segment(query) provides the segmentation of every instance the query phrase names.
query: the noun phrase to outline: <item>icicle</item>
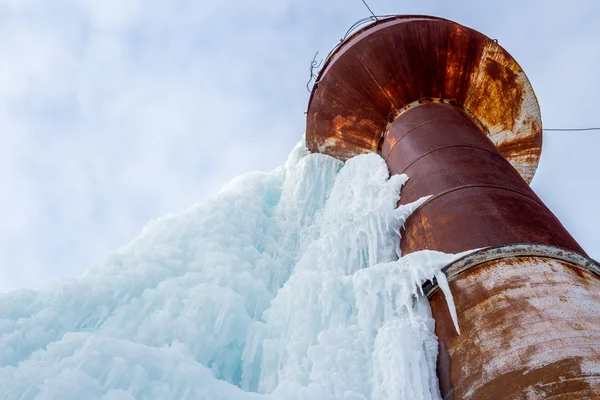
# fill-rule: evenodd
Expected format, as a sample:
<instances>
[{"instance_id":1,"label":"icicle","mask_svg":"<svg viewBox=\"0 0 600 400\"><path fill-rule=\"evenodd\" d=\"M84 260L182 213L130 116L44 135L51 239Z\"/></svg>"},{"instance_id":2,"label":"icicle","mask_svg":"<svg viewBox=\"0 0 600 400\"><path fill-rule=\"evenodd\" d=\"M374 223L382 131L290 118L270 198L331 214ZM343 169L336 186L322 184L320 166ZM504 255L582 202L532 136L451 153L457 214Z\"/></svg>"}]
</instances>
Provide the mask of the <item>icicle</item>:
<instances>
[{"instance_id":1,"label":"icicle","mask_svg":"<svg viewBox=\"0 0 600 400\"><path fill-rule=\"evenodd\" d=\"M0 296L0 398L131 398L131 393L147 398L171 398L265 400L294 400L439 399L435 369L437 350L433 319L420 285L435 277L445 294L458 331L455 307L442 268L456 257L437 252L419 252L400 257L399 231L410 214L429 197L397 208L401 187L409 178L405 175L389 176L385 161L376 154L363 154L344 163L322 154L309 154L302 142L292 152L284 166L271 173L252 173L236 178L211 199L180 214L168 216L149 224L137 239L79 279L39 292L17 293Z\"/></svg>"},{"instance_id":2,"label":"icicle","mask_svg":"<svg viewBox=\"0 0 600 400\"><path fill-rule=\"evenodd\" d=\"M460 331L458 323L458 319L455 306L453 297L448 284L447 279L445 275L442 271L436 271L435 275L438 285L444 294L451 316L453 323L458 334L460 334Z\"/></svg>"}]
</instances>

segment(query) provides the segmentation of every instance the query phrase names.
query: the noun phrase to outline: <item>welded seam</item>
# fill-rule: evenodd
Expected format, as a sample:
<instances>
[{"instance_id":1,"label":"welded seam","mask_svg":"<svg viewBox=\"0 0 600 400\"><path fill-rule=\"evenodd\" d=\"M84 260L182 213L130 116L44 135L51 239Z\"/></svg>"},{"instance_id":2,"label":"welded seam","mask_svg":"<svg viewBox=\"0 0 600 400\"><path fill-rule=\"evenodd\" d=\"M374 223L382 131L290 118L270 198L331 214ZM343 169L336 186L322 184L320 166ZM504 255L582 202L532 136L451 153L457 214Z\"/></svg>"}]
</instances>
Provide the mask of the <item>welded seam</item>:
<instances>
[{"instance_id":1,"label":"welded seam","mask_svg":"<svg viewBox=\"0 0 600 400\"><path fill-rule=\"evenodd\" d=\"M354 52L356 55L357 59L363 68L366 70L369 75L377 85L382 93L383 93L388 100L393 106L396 113L399 109L399 107L387 93L369 69L363 62L360 55L356 54L357 52L355 49Z\"/></svg>"},{"instance_id":2,"label":"welded seam","mask_svg":"<svg viewBox=\"0 0 600 400\"><path fill-rule=\"evenodd\" d=\"M369 69L363 62L360 55L356 53L358 53L355 49L354 52L357 59L360 64L372 79L380 90L385 96L393 107L395 115L399 110L398 106L394 101L387 93ZM380 137L377 141L377 145L374 150L379 152L380 147L382 146L385 135L385 131L380 133Z\"/></svg>"},{"instance_id":3,"label":"welded seam","mask_svg":"<svg viewBox=\"0 0 600 400\"><path fill-rule=\"evenodd\" d=\"M406 170L415 163L426 156L443 149L463 147L472 148L484 151L495 156L500 159L512 166L509 161L500 154L481 147L476 146L472 145L448 145L446 146L440 147L429 151L423 154L413 161L406 166L399 174L405 173Z\"/></svg>"},{"instance_id":4,"label":"welded seam","mask_svg":"<svg viewBox=\"0 0 600 400\"><path fill-rule=\"evenodd\" d=\"M457 260L442 269L443 272L450 278L457 276L467 270L489 262L508 258L529 257L533 256L549 258L567 262L580 267L591 272L600 278L600 266L595 260L573 251L558 247L531 243L525 243L485 249Z\"/></svg>"},{"instance_id":5,"label":"welded seam","mask_svg":"<svg viewBox=\"0 0 600 400\"><path fill-rule=\"evenodd\" d=\"M411 132L420 127L431 123L435 123L439 122L457 125L463 125L473 127L472 125L454 120L430 120L417 125L413 127L406 132L391 146L387 157L385 158L386 162L389 157L399 142L403 139ZM387 137L389 130L383 134Z\"/></svg>"},{"instance_id":6,"label":"welded seam","mask_svg":"<svg viewBox=\"0 0 600 400\"><path fill-rule=\"evenodd\" d=\"M414 212L415 214L420 210L433 201L440 197L452 192L464 189L475 188L492 188L504 190L513 192L519 194L532 200L542 206L546 209L550 211L546 205L540 200L533 197L525 193L519 191L512 188L507 187L498 185L486 184L472 184L470 185L464 185L453 188L439 193L430 197L417 208Z\"/></svg>"},{"instance_id":7,"label":"welded seam","mask_svg":"<svg viewBox=\"0 0 600 400\"><path fill-rule=\"evenodd\" d=\"M600 264L592 259L576 252L555 246L551 246L532 243L520 243L505 246L485 248L460 258L445 266L442 271L446 276L449 281L466 271L480 266L490 262L511 258L530 257L536 257L553 259L564 262L586 271L590 272L600 280ZM423 286L424 293L429 299L439 288L436 278L431 281L426 282Z\"/></svg>"},{"instance_id":8,"label":"welded seam","mask_svg":"<svg viewBox=\"0 0 600 400\"><path fill-rule=\"evenodd\" d=\"M421 97L419 100L413 101L404 105L395 116L394 120L398 119L403 114L419 106L430 104L442 104L451 106L462 110L467 116L486 136L490 137L490 133L488 127L484 124L471 112L462 104L451 98L437 97Z\"/></svg>"}]
</instances>

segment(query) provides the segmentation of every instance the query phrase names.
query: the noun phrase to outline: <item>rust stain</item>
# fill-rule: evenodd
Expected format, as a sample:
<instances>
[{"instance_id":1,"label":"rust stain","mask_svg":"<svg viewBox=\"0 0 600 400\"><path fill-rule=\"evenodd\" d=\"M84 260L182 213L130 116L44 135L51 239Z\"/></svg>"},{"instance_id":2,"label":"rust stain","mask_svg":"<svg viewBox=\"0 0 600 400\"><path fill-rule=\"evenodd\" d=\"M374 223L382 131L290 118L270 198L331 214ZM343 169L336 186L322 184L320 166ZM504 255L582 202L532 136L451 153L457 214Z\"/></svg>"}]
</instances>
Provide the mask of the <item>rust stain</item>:
<instances>
[{"instance_id":1,"label":"rust stain","mask_svg":"<svg viewBox=\"0 0 600 400\"><path fill-rule=\"evenodd\" d=\"M438 290L431 295L430 300L438 337L447 347L449 371L437 371L450 376L455 398L500 399L535 399L561 395L571 398L589 398L600 391L600 282L595 275L567 262L541 256L523 256L485 262L448 279L456 306L461 335L456 335L442 292ZM581 274L573 274L572 270L578 270ZM554 301L558 297L565 301Z\"/></svg>"},{"instance_id":2,"label":"rust stain","mask_svg":"<svg viewBox=\"0 0 600 400\"><path fill-rule=\"evenodd\" d=\"M486 186L468 186L441 194L432 198L413 213L405 223L401 245L402 253L406 254L426 249L432 249L448 253L458 253L472 249L521 243L537 243L569 249L585 255L585 252L551 212L544 205L527 195L500 187Z\"/></svg>"},{"instance_id":3,"label":"rust stain","mask_svg":"<svg viewBox=\"0 0 600 400\"><path fill-rule=\"evenodd\" d=\"M523 91L525 90L518 80L518 74L512 69L491 58L486 58L483 63L482 67L485 72L480 78L483 85L483 89L480 95L484 97L488 97L493 100L486 102L479 99L476 101L469 101L469 107L470 111L477 115L484 115L487 125L494 126L506 124L507 120L512 121L516 121L519 117L523 100ZM496 95L502 93L502 98Z\"/></svg>"},{"instance_id":4,"label":"rust stain","mask_svg":"<svg viewBox=\"0 0 600 400\"><path fill-rule=\"evenodd\" d=\"M307 148L345 160L361 153L378 151L386 160L390 173L405 173L411 177L403 189L399 204L405 204L427 195L434 195L411 215L400 235L403 254L425 249L456 253L481 247L486 249L461 258L445 268L456 307L462 335L456 333L443 293L434 287L425 287L435 319L440 348L437 370L443 397L458 399L483 399L592 398L600 389L600 266L581 255L585 252L528 185L537 168L542 146L542 126L538 102L526 75L514 59L495 42L476 31L442 18L422 16L398 16L380 20L358 31L339 46L326 61L311 94L307 115Z\"/></svg>"},{"instance_id":5,"label":"rust stain","mask_svg":"<svg viewBox=\"0 0 600 400\"><path fill-rule=\"evenodd\" d=\"M390 174L406 173L410 178L403 188L399 204L408 204L424 196L434 195L416 210L406 222L400 248L404 254L426 249L432 249L449 253L457 253L476 248L522 243L537 243L561 247L585 254L583 250L524 180L519 173L504 157L501 151L479 128L460 107L449 103L434 102L421 104L405 111L390 126L382 147L382 155L386 160Z\"/></svg>"},{"instance_id":6,"label":"rust stain","mask_svg":"<svg viewBox=\"0 0 600 400\"><path fill-rule=\"evenodd\" d=\"M442 100L462 107L483 129L517 171L530 183L535 172L541 150L541 118L538 104L529 81L515 60L499 45L479 32L445 19L425 16L397 16L382 20L357 32L340 45L326 61L311 95L307 116L307 143L311 151L320 151L344 160L355 155L384 149L382 138L390 122L408 105ZM354 122L341 128L334 122L341 119ZM322 146L328 139L336 137L335 145Z\"/></svg>"}]
</instances>

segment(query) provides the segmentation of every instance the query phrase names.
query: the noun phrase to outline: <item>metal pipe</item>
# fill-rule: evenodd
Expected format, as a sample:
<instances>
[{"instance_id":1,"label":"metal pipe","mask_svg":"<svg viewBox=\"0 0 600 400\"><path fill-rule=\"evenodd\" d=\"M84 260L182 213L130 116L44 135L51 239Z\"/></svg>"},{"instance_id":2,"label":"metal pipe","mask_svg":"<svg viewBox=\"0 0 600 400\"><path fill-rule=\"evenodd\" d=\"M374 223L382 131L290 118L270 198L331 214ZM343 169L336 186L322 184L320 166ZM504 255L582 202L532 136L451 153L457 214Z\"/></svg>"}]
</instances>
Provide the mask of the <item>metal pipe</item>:
<instances>
[{"instance_id":1,"label":"metal pipe","mask_svg":"<svg viewBox=\"0 0 600 400\"><path fill-rule=\"evenodd\" d=\"M504 258L495 253L448 277L456 306L461 335L456 333L443 292L432 290L428 293L440 346L440 360L447 359L447 363L437 365L442 393L462 399L509 399L528 396L538 398L567 393L573 396L586 396L599 389L600 369L583 371L585 365L600 367L598 352L581 351L586 348L600 350L600 312L600 281L592 270L581 267L578 258L556 258L557 253L585 254L583 250L482 131L458 106L440 103L424 103L399 115L391 125L384 138L382 152L391 174L406 173L410 178L402 191L401 204L406 204L430 193L435 194L414 212L406 223L401 242L402 254L428 249L456 253L472 249L506 246ZM527 245L521 253L510 252L521 243L535 243L535 251ZM588 316L586 310L595 307L596 312Z\"/></svg>"},{"instance_id":2,"label":"metal pipe","mask_svg":"<svg viewBox=\"0 0 600 400\"><path fill-rule=\"evenodd\" d=\"M512 245L482 250L457 261L445 268L455 302L461 334L456 334L443 293L433 284L425 288L436 322L436 332L440 345L439 360L449 360L445 364L438 362L438 376L443 397L459 399L543 399L550 398L573 399L597 399L600 392L600 314L597 309L600 302L600 270L597 263L577 253L549 246L530 245Z\"/></svg>"},{"instance_id":3,"label":"metal pipe","mask_svg":"<svg viewBox=\"0 0 600 400\"><path fill-rule=\"evenodd\" d=\"M416 210L406 223L401 245L403 254L426 249L432 249L449 253L459 253L467 250L518 243L535 243L559 247L585 254L583 250L489 139L459 106L437 102L431 102L416 106L399 115L389 128L384 138L382 154L387 163L391 174L407 174L410 178L403 189L400 204L406 204L428 195L433 195L429 200Z\"/></svg>"},{"instance_id":4,"label":"metal pipe","mask_svg":"<svg viewBox=\"0 0 600 400\"><path fill-rule=\"evenodd\" d=\"M461 335L456 334L442 292L433 284L425 288L431 305L440 346L438 377L444 399L592 398L600 392L600 266L587 255L528 185L536 170L541 150L542 132L540 110L531 85L517 62L496 42L478 32L448 20L425 16L399 16L380 20L354 33L331 53L320 72L312 92L307 115L307 144L310 150L325 153L343 160L367 152L378 152L385 158L391 173L406 173L410 178L402 192L401 203L408 203L428 194L433 196L407 220L400 245L404 253L427 249L455 253L472 249L480 250L444 268L455 300Z\"/></svg>"}]
</instances>

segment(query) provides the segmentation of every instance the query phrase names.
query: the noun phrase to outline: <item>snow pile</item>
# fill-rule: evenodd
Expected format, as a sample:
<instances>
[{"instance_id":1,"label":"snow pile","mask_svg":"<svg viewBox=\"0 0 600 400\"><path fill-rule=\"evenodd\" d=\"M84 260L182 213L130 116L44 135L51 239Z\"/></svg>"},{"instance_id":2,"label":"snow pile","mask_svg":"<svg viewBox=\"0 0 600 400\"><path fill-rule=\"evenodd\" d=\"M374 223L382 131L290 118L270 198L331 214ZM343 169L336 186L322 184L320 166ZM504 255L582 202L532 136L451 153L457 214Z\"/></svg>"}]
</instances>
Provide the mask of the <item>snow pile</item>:
<instances>
[{"instance_id":1,"label":"snow pile","mask_svg":"<svg viewBox=\"0 0 600 400\"><path fill-rule=\"evenodd\" d=\"M454 256L433 252L416 253L399 259L399 228L418 203L395 209L406 176L388 176L386 164L375 154L357 156L344 164L322 154L309 154L302 144L292 152L286 165L270 173L251 173L238 177L213 198L178 215L171 215L149 223L137 239L79 278L39 292L22 291L0 296L0 398L5 399L398 399L439 399L435 369L437 343L428 304L419 292L421 283L435 276L444 283L440 268L451 261Z\"/></svg>"}]
</instances>

